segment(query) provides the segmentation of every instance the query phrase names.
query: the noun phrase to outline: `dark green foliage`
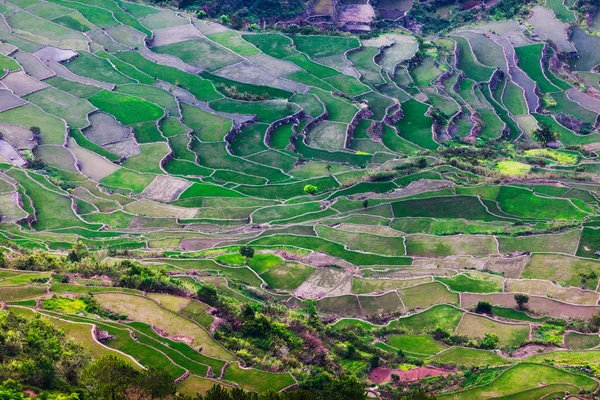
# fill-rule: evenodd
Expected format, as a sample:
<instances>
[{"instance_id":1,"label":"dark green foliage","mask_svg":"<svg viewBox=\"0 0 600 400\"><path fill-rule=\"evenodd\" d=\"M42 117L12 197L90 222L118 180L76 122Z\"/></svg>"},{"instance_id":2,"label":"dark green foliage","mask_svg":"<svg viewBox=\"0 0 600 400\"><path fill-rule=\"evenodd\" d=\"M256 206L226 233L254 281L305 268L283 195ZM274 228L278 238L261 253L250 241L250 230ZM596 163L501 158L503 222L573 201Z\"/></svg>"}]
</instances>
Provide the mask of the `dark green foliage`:
<instances>
[{"instance_id":1,"label":"dark green foliage","mask_svg":"<svg viewBox=\"0 0 600 400\"><path fill-rule=\"evenodd\" d=\"M82 347L66 338L64 334L47 321L39 318L29 319L20 317L11 312L2 311L0 315L0 381L12 379L26 385L32 385L44 389L51 389L74 386L79 383L81 365L86 366L90 359Z\"/></svg>"},{"instance_id":2,"label":"dark green foliage","mask_svg":"<svg viewBox=\"0 0 600 400\"><path fill-rule=\"evenodd\" d=\"M250 258L254 257L254 254L255 252L253 248L249 246L242 246L239 251L242 256L246 258L246 264Z\"/></svg>"},{"instance_id":3,"label":"dark green foliage","mask_svg":"<svg viewBox=\"0 0 600 400\"><path fill-rule=\"evenodd\" d=\"M364 387L352 376L347 375L337 379L329 379L324 385L323 390L303 390L280 392L270 391L266 393L259 394L245 391L243 389L237 388L230 390L225 389L221 386L215 385L203 396L199 395L193 398L185 398L182 400L362 400L365 398L364 393ZM429 400L433 397L405 397L411 400Z\"/></svg>"},{"instance_id":4,"label":"dark green foliage","mask_svg":"<svg viewBox=\"0 0 600 400\"><path fill-rule=\"evenodd\" d=\"M545 146L550 142L556 141L558 137L556 132L552 131L549 125L540 122L540 128L539 128L533 132L532 137L536 140L540 142Z\"/></svg>"},{"instance_id":5,"label":"dark green foliage","mask_svg":"<svg viewBox=\"0 0 600 400\"><path fill-rule=\"evenodd\" d=\"M526 308L526 304L527 304L529 300L529 296L526 294L520 293L516 293L514 296L514 298L519 308L519 309L523 310L522 309Z\"/></svg>"},{"instance_id":6,"label":"dark green foliage","mask_svg":"<svg viewBox=\"0 0 600 400\"><path fill-rule=\"evenodd\" d=\"M475 308L475 312L481 314L487 314L491 315L492 313L492 306L489 302L483 301L479 301L476 306Z\"/></svg>"},{"instance_id":7,"label":"dark green foliage","mask_svg":"<svg viewBox=\"0 0 600 400\"><path fill-rule=\"evenodd\" d=\"M203 284L198 287L197 294L198 299L205 303L210 305L215 306L219 303L219 296L216 288L211 285Z\"/></svg>"},{"instance_id":8,"label":"dark green foliage","mask_svg":"<svg viewBox=\"0 0 600 400\"><path fill-rule=\"evenodd\" d=\"M140 398L147 399L152 399L163 398L170 395L174 395L176 391L173 379L169 374L162 370L152 367L142 371L133 368L131 364L116 356L107 354L95 361L87 367L83 375L83 380L87 387L93 394L93 398L98 399L109 399L113 400L122 399L131 399L130 394L134 391L141 394Z\"/></svg>"}]
</instances>

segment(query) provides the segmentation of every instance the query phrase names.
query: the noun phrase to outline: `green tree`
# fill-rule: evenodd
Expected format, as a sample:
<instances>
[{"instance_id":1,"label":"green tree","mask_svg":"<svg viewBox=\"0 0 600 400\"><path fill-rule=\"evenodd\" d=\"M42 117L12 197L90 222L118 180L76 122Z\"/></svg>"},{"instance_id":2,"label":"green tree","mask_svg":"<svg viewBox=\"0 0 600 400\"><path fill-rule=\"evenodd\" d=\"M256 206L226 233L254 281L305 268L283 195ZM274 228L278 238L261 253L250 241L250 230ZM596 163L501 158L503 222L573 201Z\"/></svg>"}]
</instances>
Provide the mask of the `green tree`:
<instances>
[{"instance_id":1,"label":"green tree","mask_svg":"<svg viewBox=\"0 0 600 400\"><path fill-rule=\"evenodd\" d=\"M74 262L78 262L89 255L89 253L86 247L81 241L77 241L72 247L68 254L68 257L69 261Z\"/></svg>"},{"instance_id":2,"label":"green tree","mask_svg":"<svg viewBox=\"0 0 600 400\"><path fill-rule=\"evenodd\" d=\"M174 395L176 392L176 388L174 384L174 378L165 370L153 367L149 367L143 374L140 382L140 386L150 399L159 399L168 397Z\"/></svg>"},{"instance_id":3,"label":"green tree","mask_svg":"<svg viewBox=\"0 0 600 400\"><path fill-rule=\"evenodd\" d=\"M557 140L557 134L553 131L551 129L549 125L540 122L540 126L531 136L536 140L540 142L545 146L549 143Z\"/></svg>"},{"instance_id":4,"label":"green tree","mask_svg":"<svg viewBox=\"0 0 600 400\"><path fill-rule=\"evenodd\" d=\"M125 399L127 389L135 385L140 380L139 372L134 369L131 365L115 355L110 354L106 354L93 362L84 372L83 377L83 381L97 399L105 399L116 400Z\"/></svg>"},{"instance_id":5,"label":"green tree","mask_svg":"<svg viewBox=\"0 0 600 400\"><path fill-rule=\"evenodd\" d=\"M520 310L521 309L522 310L526 308L526 304L527 304L529 300L529 296L526 294L520 293L516 293L514 296L514 298Z\"/></svg>"},{"instance_id":6,"label":"green tree","mask_svg":"<svg viewBox=\"0 0 600 400\"><path fill-rule=\"evenodd\" d=\"M308 184L304 186L304 193L307 194L312 195L317 193L318 191L318 187L310 184Z\"/></svg>"},{"instance_id":7,"label":"green tree","mask_svg":"<svg viewBox=\"0 0 600 400\"><path fill-rule=\"evenodd\" d=\"M36 126L33 126L29 128L31 132L34 137L39 139L39 138L41 135L41 130L40 128Z\"/></svg>"},{"instance_id":8,"label":"green tree","mask_svg":"<svg viewBox=\"0 0 600 400\"><path fill-rule=\"evenodd\" d=\"M487 314L491 315L492 313L492 306L489 302L485 301L479 301L476 306L475 308L475 312L481 314Z\"/></svg>"},{"instance_id":9,"label":"green tree","mask_svg":"<svg viewBox=\"0 0 600 400\"><path fill-rule=\"evenodd\" d=\"M417 164L418 168L422 169L427 167L428 163L426 158L422 157L418 160Z\"/></svg>"},{"instance_id":10,"label":"green tree","mask_svg":"<svg viewBox=\"0 0 600 400\"><path fill-rule=\"evenodd\" d=\"M226 15L221 15L220 18L221 23L225 25L228 25L230 21L230 18Z\"/></svg>"},{"instance_id":11,"label":"green tree","mask_svg":"<svg viewBox=\"0 0 600 400\"><path fill-rule=\"evenodd\" d=\"M202 284L197 290L197 295L198 299L207 304L214 306L218 305L220 302L219 295L217 290L214 286L206 284Z\"/></svg>"},{"instance_id":12,"label":"green tree","mask_svg":"<svg viewBox=\"0 0 600 400\"><path fill-rule=\"evenodd\" d=\"M241 246L239 250L239 252L246 260L246 264L250 261L248 260L254 257L255 251L252 247L248 246Z\"/></svg>"},{"instance_id":13,"label":"green tree","mask_svg":"<svg viewBox=\"0 0 600 400\"><path fill-rule=\"evenodd\" d=\"M492 350L497 348L500 339L498 335L494 333L486 333L479 343L479 348L483 349Z\"/></svg>"}]
</instances>

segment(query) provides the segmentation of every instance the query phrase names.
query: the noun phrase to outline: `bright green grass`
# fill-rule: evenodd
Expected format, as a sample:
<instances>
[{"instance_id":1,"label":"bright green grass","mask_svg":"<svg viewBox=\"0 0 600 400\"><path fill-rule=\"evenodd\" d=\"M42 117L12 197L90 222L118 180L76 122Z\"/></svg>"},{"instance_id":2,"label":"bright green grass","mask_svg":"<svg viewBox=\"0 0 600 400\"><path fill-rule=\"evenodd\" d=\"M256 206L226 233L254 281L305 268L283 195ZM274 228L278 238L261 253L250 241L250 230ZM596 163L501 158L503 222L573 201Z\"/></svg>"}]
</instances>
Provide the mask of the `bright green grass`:
<instances>
[{"instance_id":1,"label":"bright green grass","mask_svg":"<svg viewBox=\"0 0 600 400\"><path fill-rule=\"evenodd\" d=\"M84 219L90 222L95 223L100 223L108 225L112 229L127 228L131 222L135 217L134 215L126 213L120 210L114 211L116 212L106 214L102 213L98 213L88 214L84 216Z\"/></svg>"},{"instance_id":2,"label":"bright green grass","mask_svg":"<svg viewBox=\"0 0 600 400\"><path fill-rule=\"evenodd\" d=\"M127 168L140 172L156 173L158 174L162 173L160 166L161 161L169 154L171 150L166 143L147 143L139 146L140 152L139 154L129 157L122 165Z\"/></svg>"},{"instance_id":3,"label":"bright green grass","mask_svg":"<svg viewBox=\"0 0 600 400\"><path fill-rule=\"evenodd\" d=\"M138 53L134 52L127 52L118 54L118 58L136 67L143 72L150 76L170 83L174 85L181 85L181 87L191 92L199 101L210 101L223 97L216 90L211 82L194 75L186 73L175 68L158 64L148 60Z\"/></svg>"},{"instance_id":4,"label":"bright green grass","mask_svg":"<svg viewBox=\"0 0 600 400\"><path fill-rule=\"evenodd\" d=\"M44 309L67 313L74 314L81 312L85 310L87 305L83 300L64 297L54 297L54 298L43 299L43 307Z\"/></svg>"},{"instance_id":5,"label":"bright green grass","mask_svg":"<svg viewBox=\"0 0 600 400\"><path fill-rule=\"evenodd\" d=\"M41 108L49 114L55 115L63 119L73 128L82 128L88 125L87 115L96 109L86 100L77 98L51 87L25 96L25 99Z\"/></svg>"},{"instance_id":6,"label":"bright green grass","mask_svg":"<svg viewBox=\"0 0 600 400\"><path fill-rule=\"evenodd\" d=\"M84 84L72 81L56 76L43 81L46 83L56 88L69 93L74 96L86 99L102 91L102 89L98 87Z\"/></svg>"},{"instance_id":7,"label":"bright green grass","mask_svg":"<svg viewBox=\"0 0 600 400\"><path fill-rule=\"evenodd\" d=\"M398 292L405 306L409 310L426 309L434 305L441 304L458 304L459 300L458 294L450 292L445 285L438 282L432 282L401 289Z\"/></svg>"},{"instance_id":8,"label":"bright green grass","mask_svg":"<svg viewBox=\"0 0 600 400\"><path fill-rule=\"evenodd\" d=\"M533 117L539 122L544 123L550 127L553 132L557 133L562 144L566 146L579 145L583 145L593 143L600 141L600 135L596 133L587 135L578 135L559 124L556 121L552 116L533 113Z\"/></svg>"},{"instance_id":9,"label":"bright green grass","mask_svg":"<svg viewBox=\"0 0 600 400\"><path fill-rule=\"evenodd\" d=\"M506 84L503 95L502 100L503 103L509 112L514 115L523 115L527 114L528 110L526 102L524 96L523 90L518 86L510 79Z\"/></svg>"},{"instance_id":10,"label":"bright green grass","mask_svg":"<svg viewBox=\"0 0 600 400\"><path fill-rule=\"evenodd\" d=\"M200 140L208 142L211 141L223 141L225 136L231 128L232 124L231 120L217 115L211 114L196 107L183 103L181 105L183 121L189 128L193 130Z\"/></svg>"},{"instance_id":11,"label":"bright green grass","mask_svg":"<svg viewBox=\"0 0 600 400\"><path fill-rule=\"evenodd\" d=\"M361 79L365 82L372 85L375 84L383 84L385 82L380 73L380 66L374 63L373 59L381 50L377 47L363 47L361 50L352 52L347 55L347 57L361 74Z\"/></svg>"},{"instance_id":12,"label":"bright green grass","mask_svg":"<svg viewBox=\"0 0 600 400\"><path fill-rule=\"evenodd\" d=\"M261 371L253 368L247 369L240 369L237 364L233 363L228 366L225 370L224 379L238 383L243 389L254 391L263 392L269 390L273 390L278 391L295 383L296 382L289 373L278 373L278 374Z\"/></svg>"},{"instance_id":13,"label":"bright green grass","mask_svg":"<svg viewBox=\"0 0 600 400\"><path fill-rule=\"evenodd\" d=\"M93 96L89 99L92 104L101 110L114 116L117 120L126 125L147 121L159 120L164 114L164 110L156 105L137 97L111 92L105 90Z\"/></svg>"},{"instance_id":14,"label":"bright green grass","mask_svg":"<svg viewBox=\"0 0 600 400\"><path fill-rule=\"evenodd\" d=\"M484 124L480 132L479 136L483 139L487 139L491 140L499 138L502 134L504 129L504 123L493 110L487 109L479 109L478 112L479 115Z\"/></svg>"},{"instance_id":15,"label":"bright green grass","mask_svg":"<svg viewBox=\"0 0 600 400\"><path fill-rule=\"evenodd\" d=\"M368 254L347 250L342 245L325 240L325 239L314 237L279 234L257 239L249 243L258 246L273 246L277 245L292 246L303 248L310 250L325 252L335 257L341 258L356 265L406 265L410 263L410 258L406 257L388 257L372 254Z\"/></svg>"},{"instance_id":16,"label":"bright green grass","mask_svg":"<svg viewBox=\"0 0 600 400\"><path fill-rule=\"evenodd\" d=\"M423 355L433 355L440 352L445 349L445 347L437 343L429 336L425 335L413 336L409 336L393 334L389 336L386 343L391 346L404 352L415 353Z\"/></svg>"},{"instance_id":17,"label":"bright green grass","mask_svg":"<svg viewBox=\"0 0 600 400\"><path fill-rule=\"evenodd\" d=\"M524 363L520 363L506 371L493 381L486 385L472 389L440 397L440 399L469 399L471 400L484 399L517 393L529 389L537 388L541 382L547 383L554 383L571 384L586 390L590 390L596 387L596 382L592 379L588 377L574 374L549 366L537 364Z\"/></svg>"},{"instance_id":18,"label":"bright green grass","mask_svg":"<svg viewBox=\"0 0 600 400\"><path fill-rule=\"evenodd\" d=\"M531 165L516 161L510 160L504 160L498 162L494 168L504 175L514 176L525 175L531 171Z\"/></svg>"},{"instance_id":19,"label":"bright green grass","mask_svg":"<svg viewBox=\"0 0 600 400\"><path fill-rule=\"evenodd\" d=\"M575 21L575 16L572 10L571 12L563 3L565 2L562 0L546 0L546 6L551 9L555 12L557 18L564 22L571 23Z\"/></svg>"},{"instance_id":20,"label":"bright green grass","mask_svg":"<svg viewBox=\"0 0 600 400\"><path fill-rule=\"evenodd\" d=\"M544 148L542 149L532 149L524 151L526 156L532 156L548 158L563 164L575 164L579 161L579 157L576 154Z\"/></svg>"},{"instance_id":21,"label":"bright green grass","mask_svg":"<svg viewBox=\"0 0 600 400\"><path fill-rule=\"evenodd\" d=\"M182 135L188 133L189 130L179 119L170 117L162 120L160 124L160 129L164 136L168 137L173 136ZM184 108L186 107L181 107Z\"/></svg>"},{"instance_id":22,"label":"bright green grass","mask_svg":"<svg viewBox=\"0 0 600 400\"><path fill-rule=\"evenodd\" d=\"M134 129L136 141L139 143L143 143L164 142L165 140L161 135L159 130L155 121L149 121L132 125L130 126Z\"/></svg>"},{"instance_id":23,"label":"bright green grass","mask_svg":"<svg viewBox=\"0 0 600 400\"><path fill-rule=\"evenodd\" d=\"M343 53L348 50L359 47L360 43L356 38L352 38L329 36L310 36L294 35L292 39L297 50L306 54L312 58L325 57Z\"/></svg>"},{"instance_id":24,"label":"bright green grass","mask_svg":"<svg viewBox=\"0 0 600 400\"><path fill-rule=\"evenodd\" d=\"M300 111L300 109L296 104L285 101L264 101L252 102L238 101L230 99L222 99L222 100L211 102L211 106L214 110L226 112L257 115L259 122L270 123L283 118L296 112Z\"/></svg>"},{"instance_id":25,"label":"bright green grass","mask_svg":"<svg viewBox=\"0 0 600 400\"><path fill-rule=\"evenodd\" d=\"M43 294L47 290L43 287L27 286L17 286L15 287L0 287L0 300L7 301L11 301L29 298L38 296Z\"/></svg>"},{"instance_id":26,"label":"bright green grass","mask_svg":"<svg viewBox=\"0 0 600 400\"><path fill-rule=\"evenodd\" d=\"M439 327L453 331L455 330L463 314L463 311L448 305L438 305L420 313L398 319L397 321L393 321L390 326L392 327L405 328L411 333L415 335L426 333Z\"/></svg>"},{"instance_id":27,"label":"bright green grass","mask_svg":"<svg viewBox=\"0 0 600 400\"><path fill-rule=\"evenodd\" d=\"M11 58L8 57L3 55L0 55L0 70L15 71L19 70L21 68L17 62Z\"/></svg>"},{"instance_id":28,"label":"bright green grass","mask_svg":"<svg viewBox=\"0 0 600 400\"><path fill-rule=\"evenodd\" d=\"M453 347L437 355L431 359L442 364L454 364L458 366L475 367L494 366L508 364L508 360L490 351L474 349L474 348Z\"/></svg>"},{"instance_id":29,"label":"bright green grass","mask_svg":"<svg viewBox=\"0 0 600 400\"><path fill-rule=\"evenodd\" d=\"M293 94L292 92L268 86L245 83L225 78L211 73L207 71L203 71L200 75L201 77L211 81L215 86L219 92L228 97L230 96L228 90L238 91L236 92L257 96L262 98L277 99L289 99Z\"/></svg>"},{"instance_id":30,"label":"bright green grass","mask_svg":"<svg viewBox=\"0 0 600 400\"><path fill-rule=\"evenodd\" d=\"M265 272L261 274L261 278L268 284L270 288L281 290L292 291L302 284L315 270L313 267L299 263L289 262L285 262L271 268Z\"/></svg>"},{"instance_id":31,"label":"bright green grass","mask_svg":"<svg viewBox=\"0 0 600 400\"><path fill-rule=\"evenodd\" d=\"M596 113L585 108L581 106L577 103L569 99L565 92L558 93L551 93L552 98L556 101L556 105L547 109L550 111L556 113L565 113L575 117L583 121L594 121L598 115Z\"/></svg>"},{"instance_id":32,"label":"bright green grass","mask_svg":"<svg viewBox=\"0 0 600 400\"><path fill-rule=\"evenodd\" d=\"M428 105L421 103L416 100L409 100L401 105L402 109L404 113L404 117L395 125L398 130L401 137L417 145L426 149L433 150L437 149L439 145L433 138L432 127L433 119L425 115L429 108Z\"/></svg>"},{"instance_id":33,"label":"bright green grass","mask_svg":"<svg viewBox=\"0 0 600 400\"><path fill-rule=\"evenodd\" d=\"M367 86L359 81L357 78L342 74L338 74L328 78L323 79L340 92L352 97L369 92L371 89Z\"/></svg>"},{"instance_id":34,"label":"bright green grass","mask_svg":"<svg viewBox=\"0 0 600 400\"><path fill-rule=\"evenodd\" d=\"M96 230L101 226L97 225L88 224L80 220L74 213L71 207L71 200L66 196L47 189L43 186L37 183L20 170L11 170L7 174L18 181L21 186L26 190L27 194L33 202L38 222L35 225L36 229L43 230L55 228L76 227L84 227L92 230Z\"/></svg>"},{"instance_id":35,"label":"bright green grass","mask_svg":"<svg viewBox=\"0 0 600 400\"><path fill-rule=\"evenodd\" d=\"M429 57L425 57L421 63L412 69L411 69L410 73L413 80L417 86L430 86L433 80L439 77L443 72L437 67L435 59Z\"/></svg>"},{"instance_id":36,"label":"bright green grass","mask_svg":"<svg viewBox=\"0 0 600 400\"><path fill-rule=\"evenodd\" d=\"M395 130L385 124L383 127L383 135L382 140L385 146L391 150L395 152L407 155L411 155L420 151L421 151L421 148L397 134Z\"/></svg>"},{"instance_id":37,"label":"bright green grass","mask_svg":"<svg viewBox=\"0 0 600 400\"><path fill-rule=\"evenodd\" d=\"M227 48L240 55L245 57L255 55L259 53L259 50L254 46L243 40L239 33L235 31L230 30L226 31L207 35L208 38Z\"/></svg>"},{"instance_id":38,"label":"bright green grass","mask_svg":"<svg viewBox=\"0 0 600 400\"><path fill-rule=\"evenodd\" d=\"M99 183L100 183L109 187L113 187L125 189L129 189L136 193L141 193L152 181L156 176L152 174L140 174L140 173L122 168L110 175L102 179Z\"/></svg>"},{"instance_id":39,"label":"bright green grass","mask_svg":"<svg viewBox=\"0 0 600 400\"><path fill-rule=\"evenodd\" d=\"M174 43L166 45L155 47L152 50L157 53L162 54L168 54L174 56L191 65L211 71L214 71L238 62L242 60L239 56L205 39L199 38Z\"/></svg>"},{"instance_id":40,"label":"bright green grass","mask_svg":"<svg viewBox=\"0 0 600 400\"><path fill-rule=\"evenodd\" d=\"M260 275L268 271L273 268L282 263L283 259L276 255L271 253L258 253L248 260L248 266L258 274Z\"/></svg>"},{"instance_id":41,"label":"bright green grass","mask_svg":"<svg viewBox=\"0 0 600 400\"><path fill-rule=\"evenodd\" d=\"M311 89L309 92L317 96L325 105L329 113L328 120L338 122L349 123L357 112L357 108L341 98L321 90L315 89Z\"/></svg>"},{"instance_id":42,"label":"bright green grass","mask_svg":"<svg viewBox=\"0 0 600 400\"><path fill-rule=\"evenodd\" d=\"M530 316L526 313L522 311L518 311L512 308L501 307L497 306L493 306L492 309L493 315L498 317L505 318L511 320L542 323L547 319L547 317L535 318Z\"/></svg>"},{"instance_id":43,"label":"bright green grass","mask_svg":"<svg viewBox=\"0 0 600 400\"><path fill-rule=\"evenodd\" d=\"M266 54L276 58L284 58L298 53L291 45L292 41L289 37L276 33L264 33L262 34L246 34L242 35L243 39L253 44Z\"/></svg>"},{"instance_id":44,"label":"bright green grass","mask_svg":"<svg viewBox=\"0 0 600 400\"><path fill-rule=\"evenodd\" d=\"M575 207L571 202L565 199L551 199L537 196L528 190L514 187L503 186L500 190L497 199L502 211L519 217L558 220L580 220L587 216L588 214Z\"/></svg>"},{"instance_id":45,"label":"bright green grass","mask_svg":"<svg viewBox=\"0 0 600 400\"><path fill-rule=\"evenodd\" d=\"M115 84L122 84L135 83L135 81L115 70L108 60L96 56L88 52L80 51L78 57L65 64L65 67L75 74L103 82Z\"/></svg>"},{"instance_id":46,"label":"bright green grass","mask_svg":"<svg viewBox=\"0 0 600 400\"><path fill-rule=\"evenodd\" d=\"M116 57L107 53L103 51L99 51L94 54L100 57L107 59L115 66L118 71L127 76L137 81L141 84L148 85L153 85L156 81L151 77L132 66L122 61ZM150 91L148 90L144 91L139 91L139 93L146 93ZM176 108L172 109L176 111L174 115L178 115ZM160 90L162 89L154 88Z\"/></svg>"},{"instance_id":47,"label":"bright green grass","mask_svg":"<svg viewBox=\"0 0 600 400\"><path fill-rule=\"evenodd\" d=\"M515 51L518 58L518 66L535 82L542 93L551 93L560 91L560 89L554 85L546 78L542 69L541 60L544 44L535 44L521 47L516 47Z\"/></svg>"},{"instance_id":48,"label":"bright green grass","mask_svg":"<svg viewBox=\"0 0 600 400\"><path fill-rule=\"evenodd\" d=\"M187 189L181 194L179 198L182 199L197 197L245 197L239 193L229 189L214 185L207 184L203 183L195 183Z\"/></svg>"},{"instance_id":49,"label":"bright green grass","mask_svg":"<svg viewBox=\"0 0 600 400\"><path fill-rule=\"evenodd\" d=\"M484 97L492 106L494 110L499 117L506 125L509 131L508 139L513 140L517 139L521 135L521 131L515 120L510 117L507 110L498 103L492 96L488 85L484 85L482 88L482 93Z\"/></svg>"},{"instance_id":50,"label":"bright green grass","mask_svg":"<svg viewBox=\"0 0 600 400\"><path fill-rule=\"evenodd\" d=\"M41 127L41 140L40 144L56 144L61 145L64 143L65 131L65 125L63 121L54 116L48 114L31 104L29 104L9 110L0 113L0 123L20 125L26 128L33 126Z\"/></svg>"},{"instance_id":51,"label":"bright green grass","mask_svg":"<svg viewBox=\"0 0 600 400\"><path fill-rule=\"evenodd\" d=\"M234 155L241 156L250 156L268 149L267 148L264 143L265 132L268 128L267 124L257 123L245 127L238 133L233 141L230 145L231 150ZM258 157L257 162L263 163L264 158L262 156L266 153L261 153L256 156ZM274 167L279 167L285 170L289 169L292 167L286 168L282 165L275 163Z\"/></svg>"},{"instance_id":52,"label":"bright green grass","mask_svg":"<svg viewBox=\"0 0 600 400\"><path fill-rule=\"evenodd\" d=\"M468 41L464 38L456 36L451 37L457 42L460 53L458 63L458 68L462 70L466 74L468 78L472 79L477 82L488 82L494 70L493 68L483 66L477 62L470 48Z\"/></svg>"},{"instance_id":53,"label":"bright green grass","mask_svg":"<svg viewBox=\"0 0 600 400\"><path fill-rule=\"evenodd\" d=\"M447 285L452 290L456 292L483 293L500 292L502 291L502 281L498 280L493 280L473 279L464 274L460 274L453 277L445 278L447 277L436 277L437 280Z\"/></svg>"},{"instance_id":54,"label":"bright green grass","mask_svg":"<svg viewBox=\"0 0 600 400\"><path fill-rule=\"evenodd\" d=\"M118 21L124 25L127 25L141 32L150 37L152 36L152 32L143 25L135 18L131 15L122 10L122 6L111 0L87 0L86 3L92 5L103 8L112 12L115 17Z\"/></svg>"},{"instance_id":55,"label":"bright green grass","mask_svg":"<svg viewBox=\"0 0 600 400\"><path fill-rule=\"evenodd\" d=\"M393 237L373 235L367 233L349 232L332 228L325 226L317 226L316 230L319 236L331 241L343 244L349 249L354 250L390 256L405 256L405 249L403 237Z\"/></svg>"},{"instance_id":56,"label":"bright green grass","mask_svg":"<svg viewBox=\"0 0 600 400\"><path fill-rule=\"evenodd\" d=\"M474 220L493 221L498 219L486 210L476 197L466 196L454 196L450 197L442 197L400 201L392 203L394 214L396 218L407 217L425 217L454 219L459 218L464 218L470 220Z\"/></svg>"},{"instance_id":57,"label":"bright green grass","mask_svg":"<svg viewBox=\"0 0 600 400\"><path fill-rule=\"evenodd\" d=\"M201 143L195 140L192 145L192 149L198 156L198 161L201 166L211 168L229 170L242 173L266 178L273 182L285 180L289 177L280 171L280 170L264 166L260 164L250 162L244 159L230 155L227 151L224 142ZM240 192L248 194L249 193L268 196L270 191L268 187L266 188L261 186L254 187L250 186L247 191L242 187L238 188ZM277 189L279 186L274 185L270 187Z\"/></svg>"}]
</instances>

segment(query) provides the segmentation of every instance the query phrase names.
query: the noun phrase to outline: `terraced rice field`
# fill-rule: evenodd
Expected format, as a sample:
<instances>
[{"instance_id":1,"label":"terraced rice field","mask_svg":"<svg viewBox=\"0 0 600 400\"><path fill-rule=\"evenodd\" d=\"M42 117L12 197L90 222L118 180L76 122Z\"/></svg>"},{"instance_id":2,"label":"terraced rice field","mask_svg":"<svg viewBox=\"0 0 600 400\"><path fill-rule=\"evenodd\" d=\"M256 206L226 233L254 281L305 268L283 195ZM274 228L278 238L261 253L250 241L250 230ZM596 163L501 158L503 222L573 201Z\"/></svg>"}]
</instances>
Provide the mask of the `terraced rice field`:
<instances>
[{"instance_id":1,"label":"terraced rice field","mask_svg":"<svg viewBox=\"0 0 600 400\"><path fill-rule=\"evenodd\" d=\"M550 393L592 391L596 381L566 365L597 364L598 335L589 319L599 313L600 250L598 81L591 69L598 64L597 38L576 27L567 41L566 26L576 21L569 5L549 0L522 25L500 22L461 28L438 40L422 41L408 31L385 32L378 36L286 34L280 31L240 32L194 15L116 0L38 2L17 0L0 4L7 25L0 29L0 67L4 72L0 97L0 237L3 246L23 255L16 269L0 269L0 303L31 317L36 311L90 349L94 358L109 352L144 367L160 366L176 377L191 372L177 387L183 393L205 392L215 383L254 391L281 390L307 378L286 356L310 348L302 357L368 381L369 363L374 359L393 371L438 367L465 380L454 388L437 393L439 398L540 398ZM102 261L134 260L136 265L178 282L178 295L86 271L61 282L42 252L66 255L79 242ZM270 332L290 331L295 318L311 318L312 330L298 330L293 343L285 336L262 345L263 358L253 353L258 344L230 338L220 325L229 315L197 292L209 287L249 315L295 316L269 326ZM82 297L89 292L101 307L128 318L122 323L89 315ZM317 335L331 329L336 350L325 356ZM376 4L380 12L405 11L413 4L386 1ZM117 337L103 345L92 340L91 324ZM577 50L569 65L587 79L579 80L560 64L563 54ZM528 306L517 307L514 294L529 294ZM470 384L462 367L480 367ZM476 313L479 301L490 302L490 313ZM254 249L252 258L239 254L242 245ZM23 260L33 253L36 261L35 268ZM350 343L349 336L361 338L360 347Z\"/></svg>"}]
</instances>

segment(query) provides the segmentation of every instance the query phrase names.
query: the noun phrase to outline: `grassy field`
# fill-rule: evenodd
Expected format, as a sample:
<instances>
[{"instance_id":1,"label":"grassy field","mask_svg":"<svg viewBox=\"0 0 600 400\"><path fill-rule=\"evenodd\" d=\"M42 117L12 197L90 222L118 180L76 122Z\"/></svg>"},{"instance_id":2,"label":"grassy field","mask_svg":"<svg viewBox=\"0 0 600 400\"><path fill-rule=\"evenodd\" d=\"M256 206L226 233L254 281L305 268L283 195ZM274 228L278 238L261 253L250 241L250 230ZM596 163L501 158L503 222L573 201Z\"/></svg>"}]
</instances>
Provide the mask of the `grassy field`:
<instances>
[{"instance_id":1,"label":"grassy field","mask_svg":"<svg viewBox=\"0 0 600 400\"><path fill-rule=\"evenodd\" d=\"M137 97L106 91L103 91L89 98L90 102L99 109L112 115L120 122L127 125L147 121L157 120L164 115L164 110L157 106L147 101Z\"/></svg>"},{"instance_id":2,"label":"grassy field","mask_svg":"<svg viewBox=\"0 0 600 400\"><path fill-rule=\"evenodd\" d=\"M543 44L536 44L522 47L516 47L515 51L518 58L518 65L537 85L539 89L542 93L551 93L560 91L560 89L551 83L544 74L541 63Z\"/></svg>"},{"instance_id":3,"label":"grassy field","mask_svg":"<svg viewBox=\"0 0 600 400\"><path fill-rule=\"evenodd\" d=\"M593 380L582 375L572 374L550 366L526 363L521 363L509 369L492 382L486 385L466 391L445 396L440 398L456 399L484 399L492 397L499 397L517 393L536 388L539 382L569 384L587 390L594 388L596 384Z\"/></svg>"},{"instance_id":4,"label":"grassy field","mask_svg":"<svg viewBox=\"0 0 600 400\"><path fill-rule=\"evenodd\" d=\"M497 322L484 317L471 314L465 314L460 323L457 329L458 333L464 334L471 338L478 339L483 338L486 333L494 333L498 335L500 339L498 345L501 347L506 347L517 348L528 340L530 328L528 324L522 324L520 325Z\"/></svg>"},{"instance_id":5,"label":"grassy field","mask_svg":"<svg viewBox=\"0 0 600 400\"><path fill-rule=\"evenodd\" d=\"M433 355L438 353L445 349L445 347L432 340L431 336L424 335L416 336L390 335L387 339L386 343L394 348L411 353L416 353L422 355Z\"/></svg>"},{"instance_id":6,"label":"grassy field","mask_svg":"<svg viewBox=\"0 0 600 400\"><path fill-rule=\"evenodd\" d=\"M559 220L581 220L588 214L578 208L569 201L562 199L551 199L537 196L529 190L514 187L502 186L496 199L502 211L517 216L525 218L533 218Z\"/></svg>"},{"instance_id":7,"label":"grassy field","mask_svg":"<svg viewBox=\"0 0 600 400\"><path fill-rule=\"evenodd\" d=\"M456 329L463 314L462 311L454 307L447 305L438 305L420 313L406 317L401 318L396 321L392 322L392 327L405 328L412 334L416 335L426 333L433 330L438 326L447 329L452 330Z\"/></svg>"}]
</instances>

